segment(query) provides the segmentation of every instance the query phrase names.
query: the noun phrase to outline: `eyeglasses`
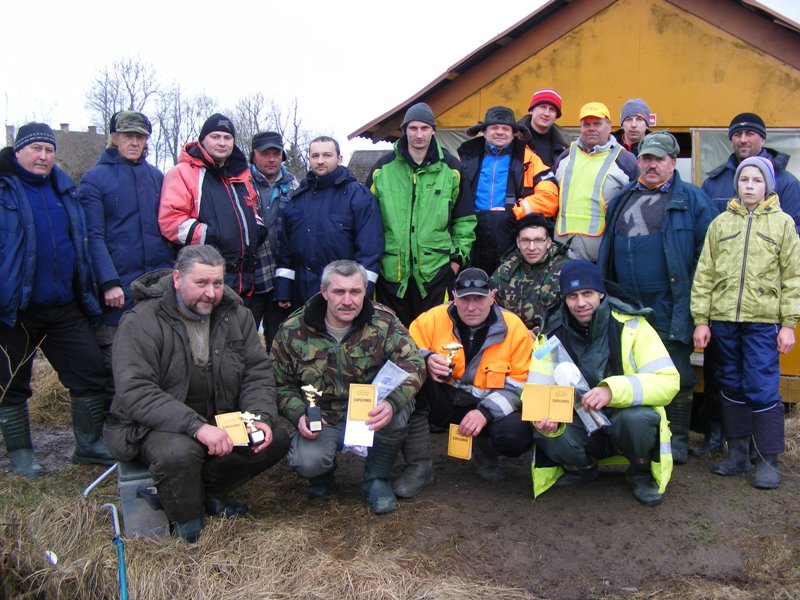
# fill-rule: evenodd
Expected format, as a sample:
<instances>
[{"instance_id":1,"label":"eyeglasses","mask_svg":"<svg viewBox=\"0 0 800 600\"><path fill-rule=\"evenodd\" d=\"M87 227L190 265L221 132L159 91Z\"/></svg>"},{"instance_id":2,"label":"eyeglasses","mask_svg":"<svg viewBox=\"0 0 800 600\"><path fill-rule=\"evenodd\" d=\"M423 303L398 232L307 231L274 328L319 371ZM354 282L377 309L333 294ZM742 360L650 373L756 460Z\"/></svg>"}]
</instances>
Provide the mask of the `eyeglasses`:
<instances>
[{"instance_id":1,"label":"eyeglasses","mask_svg":"<svg viewBox=\"0 0 800 600\"><path fill-rule=\"evenodd\" d=\"M488 282L484 280L480 280L466 279L467 280L456 281L456 290L462 290L472 288L478 288L482 289L488 287Z\"/></svg>"},{"instance_id":2,"label":"eyeglasses","mask_svg":"<svg viewBox=\"0 0 800 600\"><path fill-rule=\"evenodd\" d=\"M518 238L518 244L523 247L527 247L532 245L535 246L542 246L546 244L549 238Z\"/></svg>"}]
</instances>

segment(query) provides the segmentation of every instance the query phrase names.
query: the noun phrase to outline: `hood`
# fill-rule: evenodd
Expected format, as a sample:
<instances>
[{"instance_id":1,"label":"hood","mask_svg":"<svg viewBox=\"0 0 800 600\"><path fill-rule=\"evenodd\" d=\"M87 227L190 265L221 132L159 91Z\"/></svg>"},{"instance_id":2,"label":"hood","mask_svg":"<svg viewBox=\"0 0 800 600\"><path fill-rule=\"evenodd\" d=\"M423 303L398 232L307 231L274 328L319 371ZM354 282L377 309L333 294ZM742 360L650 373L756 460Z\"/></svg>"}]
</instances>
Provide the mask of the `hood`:
<instances>
[{"instance_id":1,"label":"hood","mask_svg":"<svg viewBox=\"0 0 800 600\"><path fill-rule=\"evenodd\" d=\"M131 290L135 304L144 300L163 298L168 291L174 290L172 275L173 269L161 269L143 274L131 283ZM241 302L241 299L236 292L225 285L221 304Z\"/></svg>"},{"instance_id":2,"label":"hood","mask_svg":"<svg viewBox=\"0 0 800 600\"><path fill-rule=\"evenodd\" d=\"M179 162L183 162L191 164L197 167L204 168L215 172L230 180L241 179L243 174L249 176L249 165L244 153L240 150L238 146L234 145L232 154L228 158L223 166L219 167L209 155L198 141L194 141L186 144L181 151L179 158Z\"/></svg>"},{"instance_id":3,"label":"hood","mask_svg":"<svg viewBox=\"0 0 800 600\"><path fill-rule=\"evenodd\" d=\"M0 150L0 177L17 177L19 174L15 166L14 153L14 148L10 146ZM50 175L50 179L55 189L59 194L63 194L72 188L75 188L75 184L67 173L62 170L56 163Z\"/></svg>"}]
</instances>

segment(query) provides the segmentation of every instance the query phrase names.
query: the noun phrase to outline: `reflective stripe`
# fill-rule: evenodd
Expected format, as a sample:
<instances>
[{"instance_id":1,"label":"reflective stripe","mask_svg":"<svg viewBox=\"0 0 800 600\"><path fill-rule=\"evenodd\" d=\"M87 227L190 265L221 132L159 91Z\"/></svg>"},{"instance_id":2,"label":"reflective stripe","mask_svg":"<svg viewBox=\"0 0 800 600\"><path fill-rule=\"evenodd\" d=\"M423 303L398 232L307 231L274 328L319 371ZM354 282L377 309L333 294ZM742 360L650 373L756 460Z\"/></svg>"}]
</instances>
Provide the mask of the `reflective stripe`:
<instances>
[{"instance_id":1,"label":"reflective stripe","mask_svg":"<svg viewBox=\"0 0 800 600\"><path fill-rule=\"evenodd\" d=\"M727 396L724 391L720 390L721 395L724 400L733 404L740 405L745 405L746 403L747 402L736 400L735 400Z\"/></svg>"},{"instance_id":2,"label":"reflective stripe","mask_svg":"<svg viewBox=\"0 0 800 600\"><path fill-rule=\"evenodd\" d=\"M527 382L532 383L548 385L554 385L555 381L553 376L542 373L538 373L533 371L529 371Z\"/></svg>"},{"instance_id":3,"label":"reflective stripe","mask_svg":"<svg viewBox=\"0 0 800 600\"><path fill-rule=\"evenodd\" d=\"M498 408L503 415L508 415L515 411L515 409L503 395L495 391L489 394L482 402L490 402Z\"/></svg>"},{"instance_id":4,"label":"reflective stripe","mask_svg":"<svg viewBox=\"0 0 800 600\"><path fill-rule=\"evenodd\" d=\"M521 382L515 379L510 377L505 377L505 389L509 389L513 391L521 391L524 385L524 382Z\"/></svg>"},{"instance_id":5,"label":"reflective stripe","mask_svg":"<svg viewBox=\"0 0 800 600\"><path fill-rule=\"evenodd\" d=\"M379 274L368 270L366 270L367 276L368 281L372 283L376 283Z\"/></svg>"},{"instance_id":6,"label":"reflective stripe","mask_svg":"<svg viewBox=\"0 0 800 600\"><path fill-rule=\"evenodd\" d=\"M595 210L594 206L600 207L604 203L604 199L602 195L602 187L610 168L623 148L617 147L609 152L595 180L592 192L592 197L593 209L591 215L590 227L588 233L598 235L603 229L600 225L600 221L601 213L605 210Z\"/></svg>"},{"instance_id":7,"label":"reflective stripe","mask_svg":"<svg viewBox=\"0 0 800 600\"><path fill-rule=\"evenodd\" d=\"M640 318L636 318L628 319L625 323L625 327L627 327L635 330L638 326Z\"/></svg>"},{"instance_id":8,"label":"reflective stripe","mask_svg":"<svg viewBox=\"0 0 800 600\"><path fill-rule=\"evenodd\" d=\"M622 150L621 146L616 145L607 152L600 167L594 167L600 160L601 154L594 155L584 152L578 148L577 142L573 142L570 147L567 164L559 191L559 217L557 234L562 235L574 233L592 236L599 236L605 228L605 213L606 203L602 193L602 188L614 163ZM578 163L583 163L578 170L578 181L574 182ZM590 190L586 179L594 175ZM578 191L573 193L573 181Z\"/></svg>"},{"instance_id":9,"label":"reflective stripe","mask_svg":"<svg viewBox=\"0 0 800 600\"><path fill-rule=\"evenodd\" d=\"M669 441L663 441L661 442L660 443L660 454L663 455L671 455L672 452L671 447L671 442Z\"/></svg>"},{"instance_id":10,"label":"reflective stripe","mask_svg":"<svg viewBox=\"0 0 800 600\"><path fill-rule=\"evenodd\" d=\"M626 379L629 381L632 388L633 397L631 406L639 406L643 404L644 394L641 383L636 375L625 375Z\"/></svg>"},{"instance_id":11,"label":"reflective stripe","mask_svg":"<svg viewBox=\"0 0 800 600\"><path fill-rule=\"evenodd\" d=\"M275 272L275 277L282 277L286 279L295 280L295 271L291 269L283 268L278 268Z\"/></svg>"},{"instance_id":12,"label":"reflective stripe","mask_svg":"<svg viewBox=\"0 0 800 600\"><path fill-rule=\"evenodd\" d=\"M651 361L640 367L639 366L638 373L653 373L657 372L662 369L671 367L671 366L675 367L673 361L668 357L662 357Z\"/></svg>"}]
</instances>

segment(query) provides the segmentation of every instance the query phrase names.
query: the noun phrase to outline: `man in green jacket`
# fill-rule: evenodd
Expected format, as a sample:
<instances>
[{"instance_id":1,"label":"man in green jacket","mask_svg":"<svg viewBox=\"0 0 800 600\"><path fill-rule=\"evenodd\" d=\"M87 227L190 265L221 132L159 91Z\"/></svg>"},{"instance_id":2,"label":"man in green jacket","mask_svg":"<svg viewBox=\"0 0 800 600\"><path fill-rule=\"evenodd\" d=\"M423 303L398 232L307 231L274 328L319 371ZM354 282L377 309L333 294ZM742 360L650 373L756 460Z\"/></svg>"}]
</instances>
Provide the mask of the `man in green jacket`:
<instances>
[{"instance_id":1,"label":"man in green jacket","mask_svg":"<svg viewBox=\"0 0 800 600\"><path fill-rule=\"evenodd\" d=\"M302 477L310 480L306 491L311 498L327 497L335 491L336 452L342 450L351 384L371 384L382 367L389 361L407 373L407 378L370 412L366 423L374 433L374 444L368 451L362 481L362 491L372 512L378 515L397 510L397 502L389 480L395 459L406 434L407 423L414 406L413 398L425 379L425 365L422 355L407 330L392 312L366 298L367 274L362 266L352 260L338 260L323 269L321 290L282 324L273 343L272 351L278 394L278 406L281 414L297 427L292 437L287 459L290 466ZM308 405L304 386L312 386L321 394L317 401L322 415L322 429L314 432L306 412Z\"/></svg>"}]
</instances>

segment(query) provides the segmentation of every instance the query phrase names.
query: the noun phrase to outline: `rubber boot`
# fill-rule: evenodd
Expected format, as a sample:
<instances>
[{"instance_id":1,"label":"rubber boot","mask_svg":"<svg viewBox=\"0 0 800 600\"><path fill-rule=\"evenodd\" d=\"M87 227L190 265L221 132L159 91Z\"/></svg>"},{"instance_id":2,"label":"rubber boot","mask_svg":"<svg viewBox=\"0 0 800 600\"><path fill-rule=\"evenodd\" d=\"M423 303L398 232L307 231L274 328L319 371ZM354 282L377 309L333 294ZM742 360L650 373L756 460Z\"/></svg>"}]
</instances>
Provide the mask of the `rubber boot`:
<instances>
[{"instance_id":1,"label":"rubber boot","mask_svg":"<svg viewBox=\"0 0 800 600\"><path fill-rule=\"evenodd\" d=\"M325 498L334 494L336 489L335 476L335 466L334 468L319 476L309 479L306 491L309 497L313 499L320 498Z\"/></svg>"},{"instance_id":2,"label":"rubber boot","mask_svg":"<svg viewBox=\"0 0 800 600\"><path fill-rule=\"evenodd\" d=\"M230 518L246 514L248 512L248 508L245 502L232 497L212 498L207 497L204 501L205 514L222 516Z\"/></svg>"},{"instance_id":3,"label":"rubber boot","mask_svg":"<svg viewBox=\"0 0 800 600\"><path fill-rule=\"evenodd\" d=\"M375 514L383 514L395 511L398 507L397 501L390 482L391 472L403 441L403 435L393 433L375 437L374 445L369 450L365 464L361 487L362 493L365 498L370 510Z\"/></svg>"},{"instance_id":4,"label":"rubber boot","mask_svg":"<svg viewBox=\"0 0 800 600\"><path fill-rule=\"evenodd\" d=\"M482 436L478 435L473 437L473 450L472 463L475 471L482 479L492 482L497 482L504 479L504 475L499 464L499 457L497 453L491 446L491 440L489 436Z\"/></svg>"},{"instance_id":5,"label":"rubber boot","mask_svg":"<svg viewBox=\"0 0 800 600\"><path fill-rule=\"evenodd\" d=\"M564 466L565 472L556 482L555 486L560 487L564 487L578 484L591 482L597 480L599 473L598 462L585 467L574 467Z\"/></svg>"},{"instance_id":6,"label":"rubber boot","mask_svg":"<svg viewBox=\"0 0 800 600\"><path fill-rule=\"evenodd\" d=\"M434 473L431 456L430 445L430 435L428 419L423 415L412 414L408 427L408 432L402 446L402 453L406 463L404 470L394 482L393 487L394 494L401 498L413 498L425 487L434 481Z\"/></svg>"},{"instance_id":7,"label":"rubber boot","mask_svg":"<svg viewBox=\"0 0 800 600\"><path fill-rule=\"evenodd\" d=\"M173 523L173 536L183 539L187 544L193 544L198 541L200 534L203 529L203 521L202 516L182 523Z\"/></svg>"},{"instance_id":8,"label":"rubber boot","mask_svg":"<svg viewBox=\"0 0 800 600\"><path fill-rule=\"evenodd\" d=\"M104 421L105 401L103 395L71 397L73 431L75 439L75 448L70 461L75 464L92 464L113 465L116 461L108 451L102 439L102 429Z\"/></svg>"},{"instance_id":9,"label":"rubber boot","mask_svg":"<svg viewBox=\"0 0 800 600\"><path fill-rule=\"evenodd\" d=\"M658 486L652 474L649 460L633 459L626 473L626 479L635 498L642 504L649 507L656 506L662 502L663 496L658 490Z\"/></svg>"},{"instance_id":10,"label":"rubber boot","mask_svg":"<svg viewBox=\"0 0 800 600\"><path fill-rule=\"evenodd\" d=\"M727 438L728 450L728 455L722 462L713 464L710 472L725 476L730 476L751 471L753 467L750 461L749 450L749 446L750 436L734 438Z\"/></svg>"},{"instance_id":11,"label":"rubber boot","mask_svg":"<svg viewBox=\"0 0 800 600\"><path fill-rule=\"evenodd\" d=\"M666 414L669 421L669 427L672 434L671 443L673 463L678 464L685 464L688 459L688 444L692 406L692 391L680 391L665 408Z\"/></svg>"},{"instance_id":12,"label":"rubber boot","mask_svg":"<svg viewBox=\"0 0 800 600\"><path fill-rule=\"evenodd\" d=\"M711 421L709 425L709 431L705 434L703 443L698 447L690 449L689 453L696 457L704 457L714 453L720 453L724 451L725 446L721 421Z\"/></svg>"},{"instance_id":13,"label":"rubber boot","mask_svg":"<svg viewBox=\"0 0 800 600\"><path fill-rule=\"evenodd\" d=\"M0 429L3 435L12 472L18 475L31 478L43 475L44 471L41 465L37 462L33 453L27 404L0 406Z\"/></svg>"},{"instance_id":14,"label":"rubber boot","mask_svg":"<svg viewBox=\"0 0 800 600\"><path fill-rule=\"evenodd\" d=\"M758 455L756 459L754 472L751 478L751 485L756 488L761 489L774 489L779 487L781 479L780 473L778 469L777 455L772 454L770 455Z\"/></svg>"}]
</instances>

